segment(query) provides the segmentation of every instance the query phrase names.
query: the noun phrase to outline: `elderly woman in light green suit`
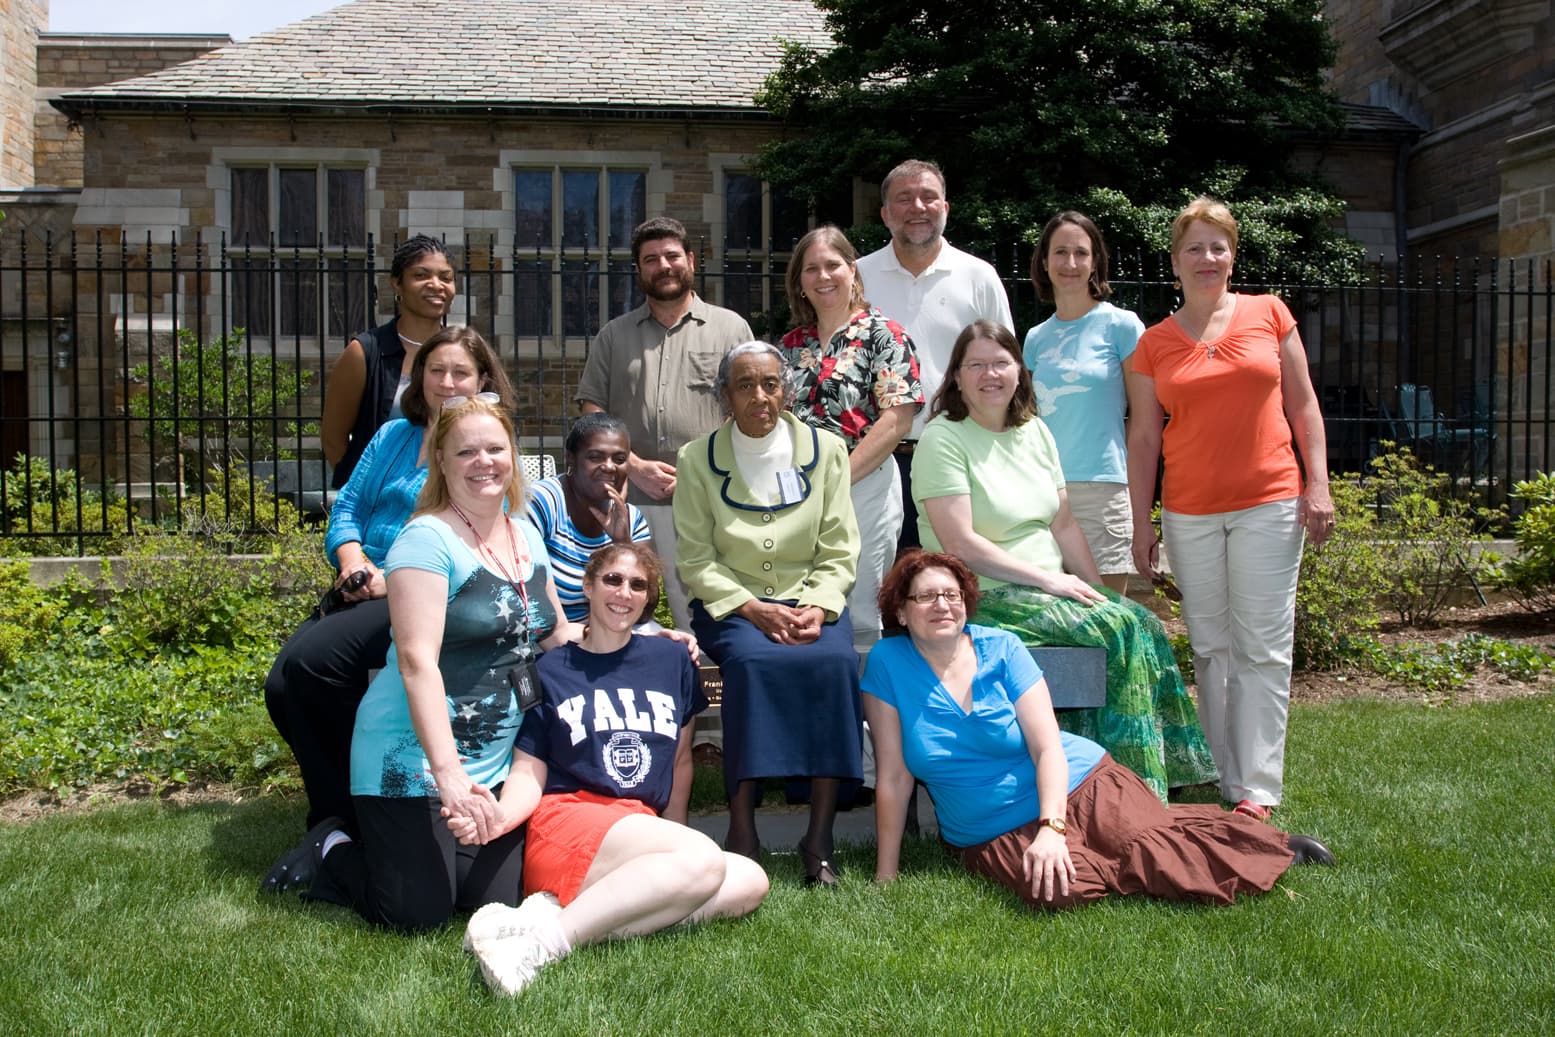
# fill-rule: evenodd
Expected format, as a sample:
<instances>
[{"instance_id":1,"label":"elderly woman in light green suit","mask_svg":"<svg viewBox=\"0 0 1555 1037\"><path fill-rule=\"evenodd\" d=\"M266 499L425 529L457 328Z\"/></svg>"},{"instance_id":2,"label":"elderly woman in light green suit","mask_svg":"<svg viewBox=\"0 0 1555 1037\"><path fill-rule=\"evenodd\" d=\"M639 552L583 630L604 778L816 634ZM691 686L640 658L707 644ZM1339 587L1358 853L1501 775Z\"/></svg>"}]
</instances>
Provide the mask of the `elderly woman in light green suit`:
<instances>
[{"instance_id":1,"label":"elderly woman in light green suit","mask_svg":"<svg viewBox=\"0 0 1555 1037\"><path fill-rule=\"evenodd\" d=\"M765 342L737 345L722 361L716 385L730 420L679 451L674 509L678 547L676 565L692 594L692 628L704 650L720 665L723 678L724 767L731 817L726 848L758 859L760 847L754 819L762 778L805 777L811 778L810 822L799 848L809 884L836 885L832 831L840 781L860 778L861 720L857 658L844 602L854 579L860 539L851 505L848 453L841 438L801 423L786 411L789 396L781 353Z\"/></svg>"}]
</instances>

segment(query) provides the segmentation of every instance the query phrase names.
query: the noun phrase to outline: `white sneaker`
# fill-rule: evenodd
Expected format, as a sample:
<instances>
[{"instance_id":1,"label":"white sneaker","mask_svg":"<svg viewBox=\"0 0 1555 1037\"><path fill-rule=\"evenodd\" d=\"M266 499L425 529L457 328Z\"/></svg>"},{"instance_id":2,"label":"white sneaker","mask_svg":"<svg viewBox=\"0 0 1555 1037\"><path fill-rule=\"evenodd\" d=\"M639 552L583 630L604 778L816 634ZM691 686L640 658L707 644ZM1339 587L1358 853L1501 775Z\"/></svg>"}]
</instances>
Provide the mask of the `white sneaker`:
<instances>
[{"instance_id":1,"label":"white sneaker","mask_svg":"<svg viewBox=\"0 0 1555 1037\"><path fill-rule=\"evenodd\" d=\"M509 938L559 914L563 908L553 893L541 891L529 896L516 908L495 902L482 906L469 918L462 946L466 952L475 953L478 945L484 942L493 942Z\"/></svg>"},{"instance_id":2,"label":"white sneaker","mask_svg":"<svg viewBox=\"0 0 1555 1037\"><path fill-rule=\"evenodd\" d=\"M532 984L543 966L557 959L543 944L532 931L527 929L514 935L498 940L477 942L475 952L485 981L493 992L506 997L515 997Z\"/></svg>"}]
</instances>

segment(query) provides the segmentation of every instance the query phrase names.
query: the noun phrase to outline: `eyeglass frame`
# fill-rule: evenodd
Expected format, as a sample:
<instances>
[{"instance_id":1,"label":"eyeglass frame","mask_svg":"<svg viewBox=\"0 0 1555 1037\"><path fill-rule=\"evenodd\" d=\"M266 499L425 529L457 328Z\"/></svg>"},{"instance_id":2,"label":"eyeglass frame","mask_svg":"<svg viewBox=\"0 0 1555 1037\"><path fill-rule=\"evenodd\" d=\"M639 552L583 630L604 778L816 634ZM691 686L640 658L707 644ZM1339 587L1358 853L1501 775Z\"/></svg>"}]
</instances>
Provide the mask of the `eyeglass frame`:
<instances>
[{"instance_id":1,"label":"eyeglass frame","mask_svg":"<svg viewBox=\"0 0 1555 1037\"><path fill-rule=\"evenodd\" d=\"M979 375L985 371L991 371L996 374L1001 374L1017 365L1017 361L1010 357L1005 357L999 360L990 362L974 361L970 362L964 361L959 366L960 370L974 376Z\"/></svg>"},{"instance_id":2,"label":"eyeglass frame","mask_svg":"<svg viewBox=\"0 0 1555 1037\"><path fill-rule=\"evenodd\" d=\"M905 597L916 604L927 607L935 604L939 599L943 597L947 605L953 606L963 603L965 596L962 590L958 588L950 588L906 594Z\"/></svg>"}]
</instances>

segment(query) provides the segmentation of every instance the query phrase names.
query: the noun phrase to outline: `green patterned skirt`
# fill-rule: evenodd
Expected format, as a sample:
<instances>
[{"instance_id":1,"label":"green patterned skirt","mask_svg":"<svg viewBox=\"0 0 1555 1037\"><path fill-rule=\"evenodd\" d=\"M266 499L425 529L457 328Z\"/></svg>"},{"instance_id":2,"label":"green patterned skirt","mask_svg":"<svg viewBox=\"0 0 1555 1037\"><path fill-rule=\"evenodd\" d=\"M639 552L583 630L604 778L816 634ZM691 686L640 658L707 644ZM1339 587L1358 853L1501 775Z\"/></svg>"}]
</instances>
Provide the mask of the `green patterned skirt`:
<instances>
[{"instance_id":1,"label":"green patterned skirt","mask_svg":"<svg viewBox=\"0 0 1555 1037\"><path fill-rule=\"evenodd\" d=\"M985 591L973 622L1014 632L1027 646L1100 646L1107 650L1106 705L1098 709L1058 711L1060 727L1101 744L1116 761L1135 771L1165 803L1168 788L1217 781L1217 770L1163 627L1148 609L1103 587L1108 602L1087 606L1068 598L1055 597L1028 587L1006 585Z\"/></svg>"}]
</instances>

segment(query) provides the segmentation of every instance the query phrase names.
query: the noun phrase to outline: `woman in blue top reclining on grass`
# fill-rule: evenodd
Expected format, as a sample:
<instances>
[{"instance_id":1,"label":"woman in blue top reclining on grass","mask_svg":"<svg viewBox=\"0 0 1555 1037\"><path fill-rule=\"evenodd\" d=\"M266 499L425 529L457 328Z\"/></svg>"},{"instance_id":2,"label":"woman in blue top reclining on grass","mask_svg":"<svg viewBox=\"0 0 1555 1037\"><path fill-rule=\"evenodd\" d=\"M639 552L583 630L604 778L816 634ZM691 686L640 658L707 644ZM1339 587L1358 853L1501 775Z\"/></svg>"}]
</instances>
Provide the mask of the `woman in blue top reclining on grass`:
<instances>
[{"instance_id":1,"label":"woman in blue top reclining on grass","mask_svg":"<svg viewBox=\"0 0 1555 1037\"><path fill-rule=\"evenodd\" d=\"M1141 895L1227 905L1240 893L1266 892L1293 863L1333 863L1333 856L1321 843L1211 804L1165 806L1136 773L1114 762L1097 743L1059 730L1043 674L1015 634L966 623L980 597L976 575L953 555L913 552L897 561L880 591L881 617L890 635L875 646L861 683L876 754L877 882L896 878L906 809L916 779L925 782L933 799L942 837L964 867L1011 889L1030 906L1054 909L1080 906L1110 895Z\"/></svg>"}]
</instances>

